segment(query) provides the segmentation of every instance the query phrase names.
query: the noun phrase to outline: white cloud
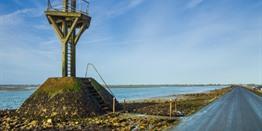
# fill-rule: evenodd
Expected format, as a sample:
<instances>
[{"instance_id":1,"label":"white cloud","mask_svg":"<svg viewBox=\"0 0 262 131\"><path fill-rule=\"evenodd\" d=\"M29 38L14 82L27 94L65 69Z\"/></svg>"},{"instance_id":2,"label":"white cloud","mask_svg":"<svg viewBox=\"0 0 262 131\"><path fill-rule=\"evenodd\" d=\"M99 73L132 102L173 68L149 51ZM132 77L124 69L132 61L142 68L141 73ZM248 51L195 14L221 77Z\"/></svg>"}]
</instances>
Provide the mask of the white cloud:
<instances>
[{"instance_id":1,"label":"white cloud","mask_svg":"<svg viewBox=\"0 0 262 131\"><path fill-rule=\"evenodd\" d=\"M193 8L199 5L205 1L203 0L192 0L188 3L187 8Z\"/></svg>"},{"instance_id":2,"label":"white cloud","mask_svg":"<svg viewBox=\"0 0 262 131\"><path fill-rule=\"evenodd\" d=\"M94 39L90 40L86 40L85 43L90 44L104 43L109 41L112 40L112 37L106 37L102 38Z\"/></svg>"},{"instance_id":3,"label":"white cloud","mask_svg":"<svg viewBox=\"0 0 262 131\"><path fill-rule=\"evenodd\" d=\"M125 1L121 3L121 2L118 4L117 4L111 8L107 14L109 17L113 17L124 14L128 11L138 6L142 3L143 3L144 0L128 0L127 2Z\"/></svg>"},{"instance_id":4,"label":"white cloud","mask_svg":"<svg viewBox=\"0 0 262 131\"><path fill-rule=\"evenodd\" d=\"M35 28L39 30L50 30L51 32L52 27L51 29L50 25L46 24L40 24L38 25L34 25L34 29Z\"/></svg>"},{"instance_id":5,"label":"white cloud","mask_svg":"<svg viewBox=\"0 0 262 131\"><path fill-rule=\"evenodd\" d=\"M19 23L21 20L21 15L25 15L27 13L31 11L31 9L24 9L22 10L18 10L14 12L8 14L2 15L0 17L0 25L13 25Z\"/></svg>"},{"instance_id":6,"label":"white cloud","mask_svg":"<svg viewBox=\"0 0 262 131\"><path fill-rule=\"evenodd\" d=\"M128 8L133 8L137 6L143 2L145 1L143 0L129 0Z\"/></svg>"},{"instance_id":7,"label":"white cloud","mask_svg":"<svg viewBox=\"0 0 262 131\"><path fill-rule=\"evenodd\" d=\"M91 25L97 27L95 26L101 25L101 24L109 19L114 18L118 16L122 15L135 8L142 4L145 0L125 0L123 1L119 1L119 2L112 5L102 5L104 6L98 5L93 5L93 10L91 11L93 15L93 25Z\"/></svg>"},{"instance_id":8,"label":"white cloud","mask_svg":"<svg viewBox=\"0 0 262 131\"><path fill-rule=\"evenodd\" d=\"M24 17L38 17L39 15L38 9L32 8L27 8L25 9L17 10L13 12L8 14L0 15L0 26L13 25L15 25L20 23L24 21L25 20Z\"/></svg>"}]
</instances>

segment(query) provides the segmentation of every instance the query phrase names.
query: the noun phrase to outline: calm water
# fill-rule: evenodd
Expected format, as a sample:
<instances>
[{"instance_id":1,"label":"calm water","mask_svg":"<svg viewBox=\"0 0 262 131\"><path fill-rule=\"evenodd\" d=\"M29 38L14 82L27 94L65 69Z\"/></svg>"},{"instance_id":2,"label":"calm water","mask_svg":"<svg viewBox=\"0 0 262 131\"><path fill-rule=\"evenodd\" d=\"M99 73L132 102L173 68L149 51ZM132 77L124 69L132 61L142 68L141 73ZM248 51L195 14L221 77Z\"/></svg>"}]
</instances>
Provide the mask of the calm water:
<instances>
[{"instance_id":1,"label":"calm water","mask_svg":"<svg viewBox=\"0 0 262 131\"><path fill-rule=\"evenodd\" d=\"M185 87L181 87L177 86L171 87L166 87L162 86L164 87L156 87L148 88L150 87L143 88L145 87L137 88L111 88L111 89L113 93L119 101L123 101L124 99L128 100L132 100L148 98L164 96L181 94L196 93L209 91L211 90L223 88L225 86L199 86L189 87L191 86ZM35 90L35 88L31 88L30 90L10 91L0 91L0 109L15 109L19 107Z\"/></svg>"}]
</instances>

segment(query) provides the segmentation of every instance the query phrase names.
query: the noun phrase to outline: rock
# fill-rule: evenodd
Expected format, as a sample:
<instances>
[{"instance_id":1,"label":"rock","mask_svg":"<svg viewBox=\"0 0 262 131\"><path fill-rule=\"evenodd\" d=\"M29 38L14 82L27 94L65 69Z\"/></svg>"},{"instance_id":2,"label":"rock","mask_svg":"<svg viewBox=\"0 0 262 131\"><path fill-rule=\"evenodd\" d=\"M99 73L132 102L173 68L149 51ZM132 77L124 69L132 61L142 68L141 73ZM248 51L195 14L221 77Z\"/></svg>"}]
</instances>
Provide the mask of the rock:
<instances>
[{"instance_id":1,"label":"rock","mask_svg":"<svg viewBox=\"0 0 262 131\"><path fill-rule=\"evenodd\" d=\"M6 118L7 123L9 120L10 122L10 120L9 116L8 118Z\"/></svg>"},{"instance_id":2,"label":"rock","mask_svg":"<svg viewBox=\"0 0 262 131\"><path fill-rule=\"evenodd\" d=\"M28 124L30 127L36 127L38 122L39 121L34 120L32 121Z\"/></svg>"},{"instance_id":3,"label":"rock","mask_svg":"<svg viewBox=\"0 0 262 131\"><path fill-rule=\"evenodd\" d=\"M120 125L120 124L116 122L112 124L114 125L112 126L119 127Z\"/></svg>"},{"instance_id":4,"label":"rock","mask_svg":"<svg viewBox=\"0 0 262 131\"><path fill-rule=\"evenodd\" d=\"M45 109L41 110L45 113L47 112L47 109Z\"/></svg>"},{"instance_id":5,"label":"rock","mask_svg":"<svg viewBox=\"0 0 262 131\"><path fill-rule=\"evenodd\" d=\"M59 113L55 112L52 112L51 117L53 117L57 115Z\"/></svg>"},{"instance_id":6,"label":"rock","mask_svg":"<svg viewBox=\"0 0 262 131\"><path fill-rule=\"evenodd\" d=\"M52 119L47 119L47 123L52 124Z\"/></svg>"},{"instance_id":7,"label":"rock","mask_svg":"<svg viewBox=\"0 0 262 131\"><path fill-rule=\"evenodd\" d=\"M136 127L131 127L132 129L132 131L139 131L139 130L138 126L134 126Z\"/></svg>"},{"instance_id":8,"label":"rock","mask_svg":"<svg viewBox=\"0 0 262 131\"><path fill-rule=\"evenodd\" d=\"M176 111L175 114L178 118L179 117L186 115L180 111Z\"/></svg>"},{"instance_id":9,"label":"rock","mask_svg":"<svg viewBox=\"0 0 262 131\"><path fill-rule=\"evenodd\" d=\"M144 125L140 125L139 128L141 129L145 129L145 126Z\"/></svg>"}]
</instances>

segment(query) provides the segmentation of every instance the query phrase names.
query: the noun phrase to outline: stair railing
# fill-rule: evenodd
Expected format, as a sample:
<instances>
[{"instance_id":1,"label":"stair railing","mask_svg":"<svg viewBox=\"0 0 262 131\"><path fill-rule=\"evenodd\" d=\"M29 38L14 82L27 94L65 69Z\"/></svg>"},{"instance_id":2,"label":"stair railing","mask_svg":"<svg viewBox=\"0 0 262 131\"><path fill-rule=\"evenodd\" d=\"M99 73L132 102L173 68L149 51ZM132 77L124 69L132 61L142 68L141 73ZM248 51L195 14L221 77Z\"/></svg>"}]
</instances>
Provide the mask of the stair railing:
<instances>
[{"instance_id":1,"label":"stair railing","mask_svg":"<svg viewBox=\"0 0 262 131\"><path fill-rule=\"evenodd\" d=\"M112 91L111 91L109 86L108 85L102 77L94 65L95 64L89 63L88 62L86 69L85 77L86 79L89 67L92 67L98 75L104 84L104 85L109 92L110 92L113 97L115 97Z\"/></svg>"}]
</instances>

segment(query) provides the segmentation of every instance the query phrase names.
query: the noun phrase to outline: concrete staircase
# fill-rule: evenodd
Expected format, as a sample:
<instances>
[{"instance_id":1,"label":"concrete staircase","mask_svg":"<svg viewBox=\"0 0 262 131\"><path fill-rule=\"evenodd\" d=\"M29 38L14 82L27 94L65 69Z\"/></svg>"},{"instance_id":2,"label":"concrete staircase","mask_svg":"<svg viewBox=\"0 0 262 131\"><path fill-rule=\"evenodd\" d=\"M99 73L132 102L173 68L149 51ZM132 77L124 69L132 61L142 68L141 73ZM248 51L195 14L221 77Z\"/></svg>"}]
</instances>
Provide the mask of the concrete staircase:
<instances>
[{"instance_id":1,"label":"concrete staircase","mask_svg":"<svg viewBox=\"0 0 262 131\"><path fill-rule=\"evenodd\" d=\"M89 92L95 100L96 100L103 112L108 113L113 111L111 110L109 105L106 103L105 102L105 101L99 93L100 92L96 90L92 85L90 81L84 81L84 82L86 86L87 89L88 87Z\"/></svg>"}]
</instances>

